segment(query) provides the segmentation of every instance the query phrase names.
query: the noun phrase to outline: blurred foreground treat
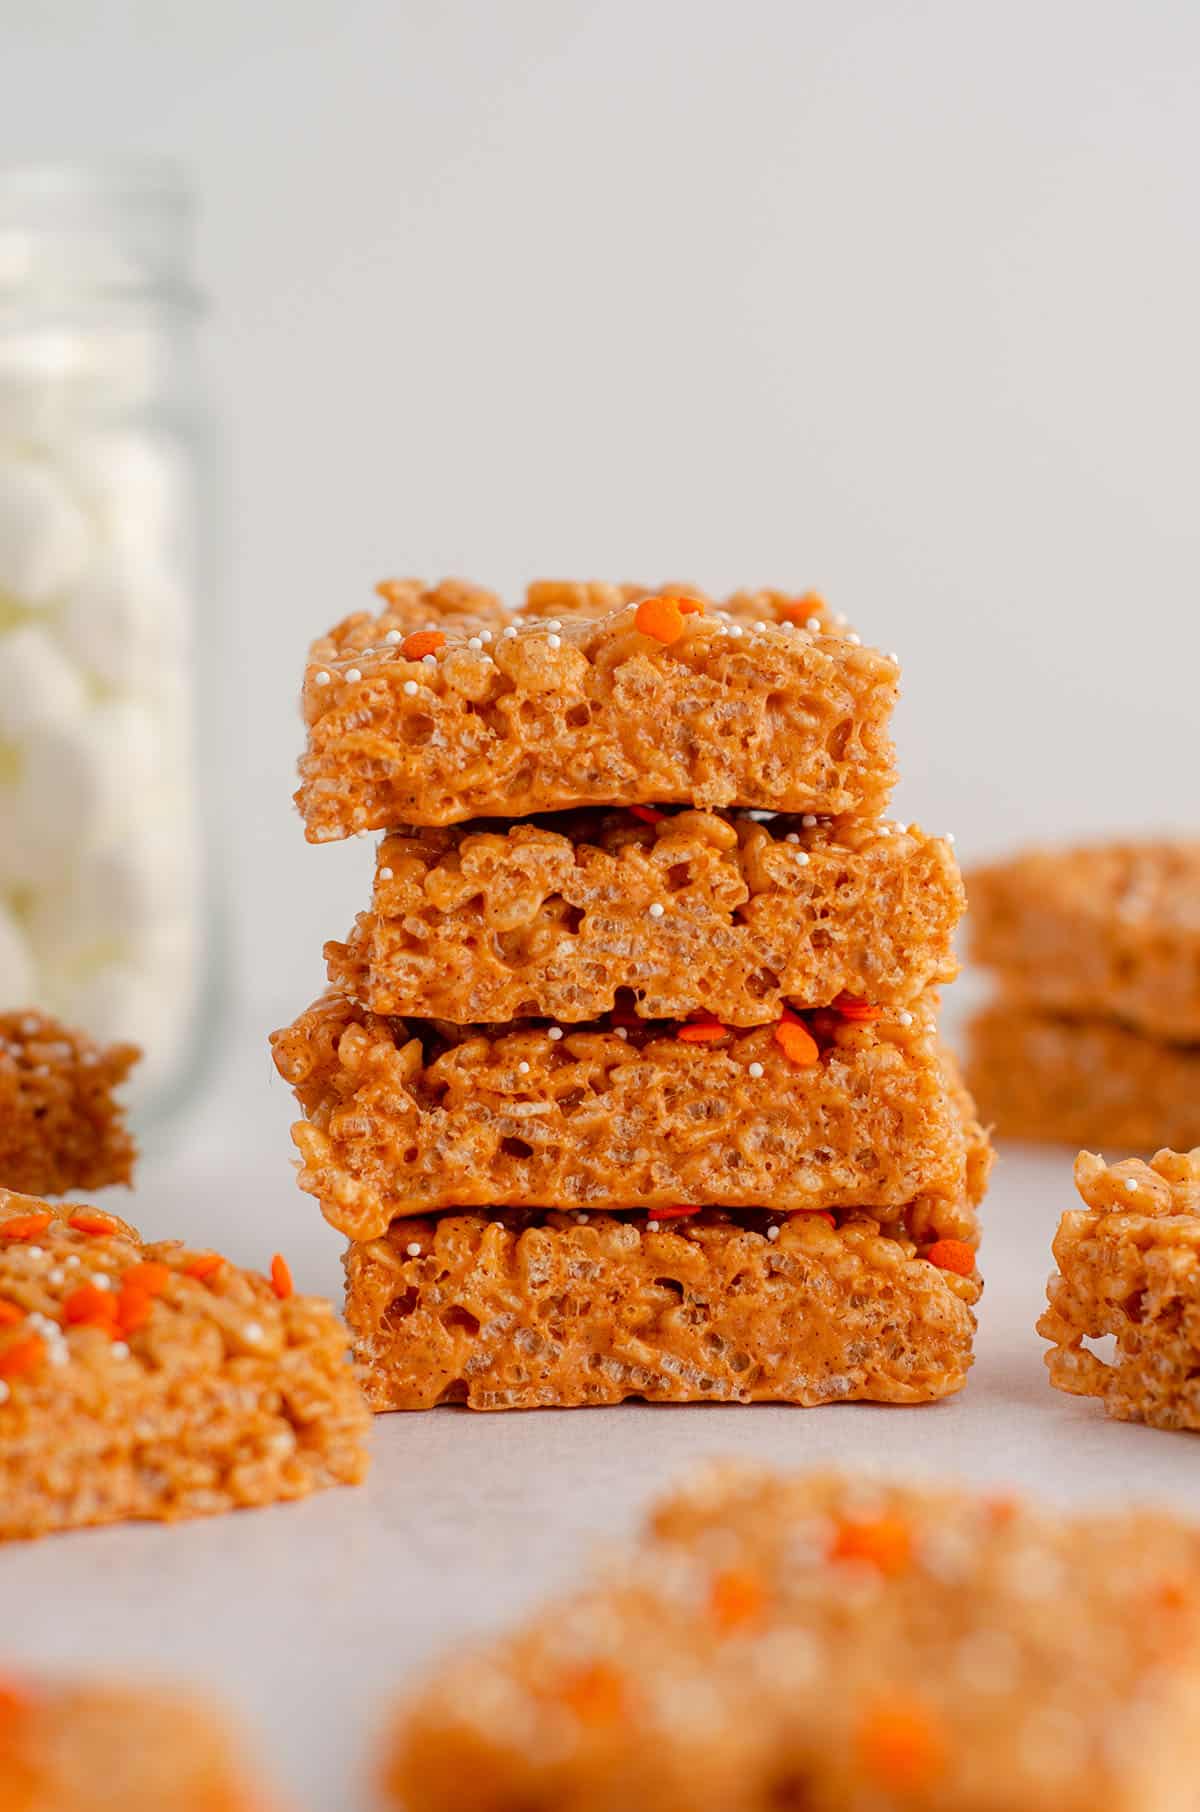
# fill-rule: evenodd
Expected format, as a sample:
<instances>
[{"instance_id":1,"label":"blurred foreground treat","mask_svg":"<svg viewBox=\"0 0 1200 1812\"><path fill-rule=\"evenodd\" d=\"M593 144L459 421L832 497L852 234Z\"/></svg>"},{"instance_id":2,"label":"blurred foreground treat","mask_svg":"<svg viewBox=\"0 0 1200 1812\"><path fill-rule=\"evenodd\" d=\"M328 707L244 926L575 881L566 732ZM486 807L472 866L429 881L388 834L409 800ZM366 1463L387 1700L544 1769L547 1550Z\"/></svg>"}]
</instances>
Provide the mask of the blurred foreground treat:
<instances>
[{"instance_id":1,"label":"blurred foreground treat","mask_svg":"<svg viewBox=\"0 0 1200 1812\"><path fill-rule=\"evenodd\" d=\"M985 1812L1054 1806L1056 1812L1186 1812L1200 1762L1200 1528L1148 1511L1065 1517L1001 1496L832 1475L787 1477L724 1467L654 1508L640 1541L513 1633L446 1662L402 1708L387 1753L383 1778L395 1804L410 1812L630 1812Z\"/></svg>"},{"instance_id":2,"label":"blurred foreground treat","mask_svg":"<svg viewBox=\"0 0 1200 1812\"><path fill-rule=\"evenodd\" d=\"M970 956L997 977L999 994L972 1022L967 1077L983 1114L1003 1136L1150 1151L1166 1144L1183 1150L1200 1142L1200 843L1155 841L1032 851L970 874Z\"/></svg>"},{"instance_id":3,"label":"blurred foreground treat","mask_svg":"<svg viewBox=\"0 0 1200 1812\"><path fill-rule=\"evenodd\" d=\"M0 1013L0 1188L45 1197L130 1183L137 1149L126 1127L124 1106L114 1098L141 1053L132 1045L104 1047L35 1011Z\"/></svg>"},{"instance_id":4,"label":"blurred foreground treat","mask_svg":"<svg viewBox=\"0 0 1200 1812\"><path fill-rule=\"evenodd\" d=\"M1135 1158L1107 1167L1102 1158L1083 1152L1076 1161L1075 1178L1085 1207L1064 1213L1052 1248L1057 1268L1048 1285L1048 1306L1037 1327L1053 1347L1046 1357L1052 1383L1062 1391L1101 1399L1110 1417L1167 1428L1200 1430L1200 1148L1187 1154L1161 1150L1148 1165ZM1088 1343L1112 1337L1112 1358L1103 1358Z\"/></svg>"},{"instance_id":5,"label":"blurred foreground treat","mask_svg":"<svg viewBox=\"0 0 1200 1812\"><path fill-rule=\"evenodd\" d=\"M518 611L472 585L395 580L379 586L385 609L349 617L313 646L303 685L307 740L297 801L313 843L381 829L371 904L345 942L326 945L329 991L272 1038L274 1062L299 1102L300 1185L347 1238L347 1310L369 1400L376 1409L567 1407L623 1400L821 1403L856 1398L908 1404L947 1396L966 1380L980 1283L975 1257L990 1150L938 1031L938 985L956 974L951 938L964 898L951 843L884 815L895 766L889 728L899 669L812 595L741 591L720 604L692 590L535 583Z\"/></svg>"}]
</instances>

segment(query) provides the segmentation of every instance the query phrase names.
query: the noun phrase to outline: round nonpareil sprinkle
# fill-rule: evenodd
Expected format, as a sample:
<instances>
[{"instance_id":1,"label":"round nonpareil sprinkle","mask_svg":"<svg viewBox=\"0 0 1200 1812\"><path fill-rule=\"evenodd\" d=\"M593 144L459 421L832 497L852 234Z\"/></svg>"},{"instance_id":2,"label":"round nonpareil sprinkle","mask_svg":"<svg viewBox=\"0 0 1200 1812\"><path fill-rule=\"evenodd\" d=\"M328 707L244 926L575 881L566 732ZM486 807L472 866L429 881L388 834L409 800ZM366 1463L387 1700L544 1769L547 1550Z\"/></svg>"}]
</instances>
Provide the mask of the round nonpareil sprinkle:
<instances>
[{"instance_id":1,"label":"round nonpareil sprinkle","mask_svg":"<svg viewBox=\"0 0 1200 1812\"><path fill-rule=\"evenodd\" d=\"M402 690L408 696L412 697L418 693L419 687L417 682L411 679L404 682Z\"/></svg>"},{"instance_id":2,"label":"round nonpareil sprinkle","mask_svg":"<svg viewBox=\"0 0 1200 1812\"><path fill-rule=\"evenodd\" d=\"M346 670L344 677L347 682L353 684L358 683L363 677L361 669L357 667L351 667Z\"/></svg>"},{"instance_id":3,"label":"round nonpareil sprinkle","mask_svg":"<svg viewBox=\"0 0 1200 1812\"><path fill-rule=\"evenodd\" d=\"M548 1036L550 1040L556 1042L562 1039L564 1035L562 1027L557 1026L553 1026L548 1029Z\"/></svg>"},{"instance_id":4,"label":"round nonpareil sprinkle","mask_svg":"<svg viewBox=\"0 0 1200 1812\"><path fill-rule=\"evenodd\" d=\"M665 906L659 902L652 902L648 909L650 916L654 918L662 918L665 913Z\"/></svg>"},{"instance_id":5,"label":"round nonpareil sprinkle","mask_svg":"<svg viewBox=\"0 0 1200 1812\"><path fill-rule=\"evenodd\" d=\"M753 1061L748 1066L748 1075L755 1080L760 1079L764 1073L764 1067L762 1063L758 1061Z\"/></svg>"},{"instance_id":6,"label":"round nonpareil sprinkle","mask_svg":"<svg viewBox=\"0 0 1200 1812\"><path fill-rule=\"evenodd\" d=\"M559 649L562 645L562 639L560 635L552 633L547 638L547 643L550 649L555 650Z\"/></svg>"},{"instance_id":7,"label":"round nonpareil sprinkle","mask_svg":"<svg viewBox=\"0 0 1200 1812\"><path fill-rule=\"evenodd\" d=\"M322 687L328 686L331 682L331 674L327 671L321 670L314 673L314 682L317 686Z\"/></svg>"},{"instance_id":8,"label":"round nonpareil sprinkle","mask_svg":"<svg viewBox=\"0 0 1200 1812\"><path fill-rule=\"evenodd\" d=\"M413 1241L406 1244L406 1255L410 1257L416 1257L420 1255L422 1250L419 1242Z\"/></svg>"},{"instance_id":9,"label":"round nonpareil sprinkle","mask_svg":"<svg viewBox=\"0 0 1200 1812\"><path fill-rule=\"evenodd\" d=\"M379 880L388 881L394 878L394 870L389 866L383 866L377 872L377 877Z\"/></svg>"}]
</instances>

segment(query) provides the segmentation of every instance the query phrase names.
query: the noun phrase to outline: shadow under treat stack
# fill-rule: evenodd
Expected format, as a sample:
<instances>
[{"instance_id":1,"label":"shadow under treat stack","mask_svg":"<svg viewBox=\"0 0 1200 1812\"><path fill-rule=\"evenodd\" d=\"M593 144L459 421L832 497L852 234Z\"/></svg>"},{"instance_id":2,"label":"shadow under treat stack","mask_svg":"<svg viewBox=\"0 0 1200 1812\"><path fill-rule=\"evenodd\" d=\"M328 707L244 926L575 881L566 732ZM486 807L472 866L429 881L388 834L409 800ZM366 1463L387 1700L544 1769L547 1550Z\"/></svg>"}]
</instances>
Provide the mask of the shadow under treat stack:
<instances>
[{"instance_id":1,"label":"shadow under treat stack","mask_svg":"<svg viewBox=\"0 0 1200 1812\"><path fill-rule=\"evenodd\" d=\"M569 583L532 585L521 613L467 584L386 583L384 611L350 617L313 647L303 690L308 739L297 800L314 843L381 830L372 901L346 940L326 945L330 990L272 1041L276 1065L299 1099L300 1182L349 1240L347 1312L372 1405L395 1410L455 1402L494 1409L654 1400L925 1401L961 1388L972 1354L977 1217L991 1153L937 1031L937 986L956 972L950 941L964 898L949 845L882 816L894 775L888 724L899 678L895 659L868 648L815 598L741 592L719 606L697 594Z\"/></svg>"}]
</instances>

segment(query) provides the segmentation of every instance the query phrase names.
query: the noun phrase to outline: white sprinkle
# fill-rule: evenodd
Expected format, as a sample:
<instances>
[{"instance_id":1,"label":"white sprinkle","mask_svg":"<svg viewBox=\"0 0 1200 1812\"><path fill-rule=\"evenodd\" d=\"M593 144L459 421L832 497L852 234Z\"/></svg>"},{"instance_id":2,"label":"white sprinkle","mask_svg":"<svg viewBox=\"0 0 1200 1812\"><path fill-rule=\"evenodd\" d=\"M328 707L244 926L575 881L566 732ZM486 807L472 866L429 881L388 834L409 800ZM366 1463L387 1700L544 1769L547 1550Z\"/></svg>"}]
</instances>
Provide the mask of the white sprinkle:
<instances>
[{"instance_id":1,"label":"white sprinkle","mask_svg":"<svg viewBox=\"0 0 1200 1812\"><path fill-rule=\"evenodd\" d=\"M558 631L562 629L562 624L560 620L556 619L550 619L545 626L551 631Z\"/></svg>"},{"instance_id":2,"label":"white sprinkle","mask_svg":"<svg viewBox=\"0 0 1200 1812\"><path fill-rule=\"evenodd\" d=\"M437 663L437 658L432 652L421 657L422 664L432 667L436 667Z\"/></svg>"},{"instance_id":3,"label":"white sprinkle","mask_svg":"<svg viewBox=\"0 0 1200 1812\"><path fill-rule=\"evenodd\" d=\"M1125 1189L1131 1193L1136 1193L1140 1186L1138 1180L1131 1178L1127 1178L1124 1183Z\"/></svg>"},{"instance_id":4,"label":"white sprinkle","mask_svg":"<svg viewBox=\"0 0 1200 1812\"><path fill-rule=\"evenodd\" d=\"M588 1223L589 1217L586 1212L581 1211L576 1213L575 1217L576 1223L582 1225Z\"/></svg>"},{"instance_id":5,"label":"white sprinkle","mask_svg":"<svg viewBox=\"0 0 1200 1812\"><path fill-rule=\"evenodd\" d=\"M411 679L404 682L403 687L403 692L408 696L415 696L419 690L417 681Z\"/></svg>"},{"instance_id":6,"label":"white sprinkle","mask_svg":"<svg viewBox=\"0 0 1200 1812\"><path fill-rule=\"evenodd\" d=\"M331 683L331 675L328 671L320 670L314 676L314 683L318 686L322 687L327 686Z\"/></svg>"},{"instance_id":7,"label":"white sprinkle","mask_svg":"<svg viewBox=\"0 0 1200 1812\"><path fill-rule=\"evenodd\" d=\"M36 1332L49 1335L53 1338L60 1333L59 1325L49 1317L38 1311L32 1311L27 1318L27 1324L29 1328Z\"/></svg>"},{"instance_id":8,"label":"white sprinkle","mask_svg":"<svg viewBox=\"0 0 1200 1812\"><path fill-rule=\"evenodd\" d=\"M385 642L390 645L394 645L400 642L403 638L400 630L394 628L385 635Z\"/></svg>"},{"instance_id":9,"label":"white sprinkle","mask_svg":"<svg viewBox=\"0 0 1200 1812\"><path fill-rule=\"evenodd\" d=\"M31 1016L27 1016L22 1022L22 1030L25 1035L31 1037L36 1035L41 1028L41 1022L37 1017Z\"/></svg>"},{"instance_id":10,"label":"white sprinkle","mask_svg":"<svg viewBox=\"0 0 1200 1812\"><path fill-rule=\"evenodd\" d=\"M58 1286L64 1283L65 1279L65 1273L61 1267L54 1267L47 1274L47 1281L54 1286Z\"/></svg>"},{"instance_id":11,"label":"white sprinkle","mask_svg":"<svg viewBox=\"0 0 1200 1812\"><path fill-rule=\"evenodd\" d=\"M818 820L816 815L811 813L806 813L802 815L802 824L804 828L812 828L816 827Z\"/></svg>"},{"instance_id":12,"label":"white sprinkle","mask_svg":"<svg viewBox=\"0 0 1200 1812\"><path fill-rule=\"evenodd\" d=\"M815 633L819 632L822 626L821 619L816 616L812 616L806 620L805 626L810 632Z\"/></svg>"},{"instance_id":13,"label":"white sprinkle","mask_svg":"<svg viewBox=\"0 0 1200 1812\"><path fill-rule=\"evenodd\" d=\"M790 620L784 620L776 626L786 633L794 633L796 629L796 625Z\"/></svg>"},{"instance_id":14,"label":"white sprinkle","mask_svg":"<svg viewBox=\"0 0 1200 1812\"><path fill-rule=\"evenodd\" d=\"M505 627L502 631L502 639L514 639L518 633L516 628L510 625Z\"/></svg>"},{"instance_id":15,"label":"white sprinkle","mask_svg":"<svg viewBox=\"0 0 1200 1812\"><path fill-rule=\"evenodd\" d=\"M913 1022L913 1016L911 1012L907 1010L903 1010L896 1015L897 1021L901 1026L910 1026Z\"/></svg>"},{"instance_id":16,"label":"white sprinkle","mask_svg":"<svg viewBox=\"0 0 1200 1812\"><path fill-rule=\"evenodd\" d=\"M357 667L352 667L347 669L344 676L347 682L352 684L361 681L363 676L361 670Z\"/></svg>"},{"instance_id":17,"label":"white sprinkle","mask_svg":"<svg viewBox=\"0 0 1200 1812\"><path fill-rule=\"evenodd\" d=\"M741 625L735 623L729 625L727 631L728 635L735 638L740 638L744 633Z\"/></svg>"},{"instance_id":18,"label":"white sprinkle","mask_svg":"<svg viewBox=\"0 0 1200 1812\"><path fill-rule=\"evenodd\" d=\"M562 639L560 635L556 634L550 634L546 640L550 649L556 650L562 646Z\"/></svg>"},{"instance_id":19,"label":"white sprinkle","mask_svg":"<svg viewBox=\"0 0 1200 1812\"><path fill-rule=\"evenodd\" d=\"M658 1232L660 1229L660 1223L654 1219L648 1219L646 1225L647 1232Z\"/></svg>"},{"instance_id":20,"label":"white sprinkle","mask_svg":"<svg viewBox=\"0 0 1200 1812\"><path fill-rule=\"evenodd\" d=\"M45 1251L41 1246L34 1244L22 1246L25 1253L29 1258L39 1259L45 1256Z\"/></svg>"},{"instance_id":21,"label":"white sprinkle","mask_svg":"<svg viewBox=\"0 0 1200 1812\"><path fill-rule=\"evenodd\" d=\"M801 866L808 865L810 861L810 857L808 853L804 851L799 851L795 859L797 864Z\"/></svg>"},{"instance_id":22,"label":"white sprinkle","mask_svg":"<svg viewBox=\"0 0 1200 1812\"><path fill-rule=\"evenodd\" d=\"M94 1287L106 1291L112 1289L112 1283L110 1278L104 1273L95 1273L89 1280Z\"/></svg>"},{"instance_id":23,"label":"white sprinkle","mask_svg":"<svg viewBox=\"0 0 1200 1812\"><path fill-rule=\"evenodd\" d=\"M891 826L885 823L880 823L877 828L877 834L885 837L891 835Z\"/></svg>"},{"instance_id":24,"label":"white sprinkle","mask_svg":"<svg viewBox=\"0 0 1200 1812\"><path fill-rule=\"evenodd\" d=\"M242 1331L243 1339L249 1344L256 1344L261 1342L265 1336L262 1326L256 1322L248 1322Z\"/></svg>"},{"instance_id":25,"label":"white sprinkle","mask_svg":"<svg viewBox=\"0 0 1200 1812\"><path fill-rule=\"evenodd\" d=\"M887 658L895 664L900 666L900 658L897 652L891 652L887 654Z\"/></svg>"},{"instance_id":26,"label":"white sprinkle","mask_svg":"<svg viewBox=\"0 0 1200 1812\"><path fill-rule=\"evenodd\" d=\"M764 1067L761 1062L755 1061L748 1064L748 1075L755 1080L760 1079L764 1073Z\"/></svg>"},{"instance_id":27,"label":"white sprinkle","mask_svg":"<svg viewBox=\"0 0 1200 1812\"><path fill-rule=\"evenodd\" d=\"M483 646L482 639L477 635L469 638L467 642L467 647L472 650L476 651L480 651Z\"/></svg>"},{"instance_id":28,"label":"white sprinkle","mask_svg":"<svg viewBox=\"0 0 1200 1812\"><path fill-rule=\"evenodd\" d=\"M93 1067L97 1065L99 1061L98 1054L93 1051L88 1051L82 1054L81 1063L86 1067Z\"/></svg>"},{"instance_id":29,"label":"white sprinkle","mask_svg":"<svg viewBox=\"0 0 1200 1812\"><path fill-rule=\"evenodd\" d=\"M956 838L954 834L949 832L944 834L944 840L947 844L954 845L956 841Z\"/></svg>"},{"instance_id":30,"label":"white sprinkle","mask_svg":"<svg viewBox=\"0 0 1200 1812\"><path fill-rule=\"evenodd\" d=\"M378 870L377 879L387 881L394 878L394 870L389 866L383 866Z\"/></svg>"},{"instance_id":31,"label":"white sprinkle","mask_svg":"<svg viewBox=\"0 0 1200 1812\"><path fill-rule=\"evenodd\" d=\"M800 837L798 833L794 832L790 832L785 835L784 841L789 844L796 845L800 844Z\"/></svg>"},{"instance_id":32,"label":"white sprinkle","mask_svg":"<svg viewBox=\"0 0 1200 1812\"><path fill-rule=\"evenodd\" d=\"M655 901L651 904L648 909L650 916L657 919L663 917L665 913L665 906L660 902Z\"/></svg>"},{"instance_id":33,"label":"white sprinkle","mask_svg":"<svg viewBox=\"0 0 1200 1812\"><path fill-rule=\"evenodd\" d=\"M861 646L861 639L857 634L851 633L845 638L850 645L857 646Z\"/></svg>"},{"instance_id":34,"label":"white sprinkle","mask_svg":"<svg viewBox=\"0 0 1200 1812\"><path fill-rule=\"evenodd\" d=\"M492 641L493 637L493 632L489 629L484 628L479 633L479 639L484 643L488 643Z\"/></svg>"},{"instance_id":35,"label":"white sprinkle","mask_svg":"<svg viewBox=\"0 0 1200 1812\"><path fill-rule=\"evenodd\" d=\"M432 620L424 624L423 628L426 633L431 632L436 632L438 629L438 624Z\"/></svg>"},{"instance_id":36,"label":"white sprinkle","mask_svg":"<svg viewBox=\"0 0 1200 1812\"><path fill-rule=\"evenodd\" d=\"M780 1236L780 1229L778 1225L772 1225L767 1230L766 1238L771 1241L777 1241Z\"/></svg>"},{"instance_id":37,"label":"white sprinkle","mask_svg":"<svg viewBox=\"0 0 1200 1812\"><path fill-rule=\"evenodd\" d=\"M843 626L847 623L848 619L845 613L838 612L833 615L832 620L836 626Z\"/></svg>"},{"instance_id":38,"label":"white sprinkle","mask_svg":"<svg viewBox=\"0 0 1200 1812\"><path fill-rule=\"evenodd\" d=\"M114 1358L120 1360L127 1360L130 1356L130 1349L127 1343L120 1341L115 1341L111 1347L111 1353Z\"/></svg>"},{"instance_id":39,"label":"white sprinkle","mask_svg":"<svg viewBox=\"0 0 1200 1812\"><path fill-rule=\"evenodd\" d=\"M558 1026L553 1026L548 1029L548 1035L551 1041L557 1042L563 1038L564 1034L562 1028Z\"/></svg>"},{"instance_id":40,"label":"white sprinkle","mask_svg":"<svg viewBox=\"0 0 1200 1812\"><path fill-rule=\"evenodd\" d=\"M622 1026L614 1028L615 1034L619 1039L628 1040L628 1029Z\"/></svg>"},{"instance_id":41,"label":"white sprinkle","mask_svg":"<svg viewBox=\"0 0 1200 1812\"><path fill-rule=\"evenodd\" d=\"M415 1257L420 1255L422 1249L419 1242L414 1241L408 1243L405 1249L408 1257Z\"/></svg>"},{"instance_id":42,"label":"white sprinkle","mask_svg":"<svg viewBox=\"0 0 1200 1812\"><path fill-rule=\"evenodd\" d=\"M513 617L513 623L520 627L524 627L526 619L522 614L518 614Z\"/></svg>"},{"instance_id":43,"label":"white sprinkle","mask_svg":"<svg viewBox=\"0 0 1200 1812\"><path fill-rule=\"evenodd\" d=\"M48 1344L46 1356L48 1361L52 1366L61 1367L67 1364L70 1358L70 1350L64 1338L53 1340Z\"/></svg>"},{"instance_id":44,"label":"white sprinkle","mask_svg":"<svg viewBox=\"0 0 1200 1812\"><path fill-rule=\"evenodd\" d=\"M523 1075L529 1073L530 1067L528 1061L523 1060L518 1063L517 1068L518 1073Z\"/></svg>"},{"instance_id":45,"label":"white sprinkle","mask_svg":"<svg viewBox=\"0 0 1200 1812\"><path fill-rule=\"evenodd\" d=\"M753 621L752 627L754 631L759 632L765 631L769 625L762 619Z\"/></svg>"},{"instance_id":46,"label":"white sprinkle","mask_svg":"<svg viewBox=\"0 0 1200 1812\"><path fill-rule=\"evenodd\" d=\"M64 1261L67 1267L76 1268L80 1265L81 1261L77 1254L68 1254Z\"/></svg>"}]
</instances>

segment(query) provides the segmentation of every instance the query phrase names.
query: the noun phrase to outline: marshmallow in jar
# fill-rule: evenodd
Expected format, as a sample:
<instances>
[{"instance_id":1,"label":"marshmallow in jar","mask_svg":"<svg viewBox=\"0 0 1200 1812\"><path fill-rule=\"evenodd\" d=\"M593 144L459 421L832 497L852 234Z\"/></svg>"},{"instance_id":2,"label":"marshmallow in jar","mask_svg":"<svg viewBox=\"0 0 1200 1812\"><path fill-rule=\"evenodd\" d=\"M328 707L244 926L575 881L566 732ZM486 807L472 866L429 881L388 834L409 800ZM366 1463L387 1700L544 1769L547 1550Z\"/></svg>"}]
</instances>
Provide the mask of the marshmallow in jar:
<instances>
[{"instance_id":1,"label":"marshmallow in jar","mask_svg":"<svg viewBox=\"0 0 1200 1812\"><path fill-rule=\"evenodd\" d=\"M219 986L213 972L196 742L195 626L205 610L204 437L192 340L198 310L187 272L191 210L185 186L170 168L143 166L113 171L70 169L0 171L0 1007L40 1006L102 1039L131 1039L142 1046L141 1095L160 1108L182 1097L195 1077Z\"/></svg>"}]
</instances>

